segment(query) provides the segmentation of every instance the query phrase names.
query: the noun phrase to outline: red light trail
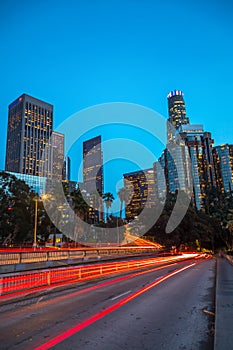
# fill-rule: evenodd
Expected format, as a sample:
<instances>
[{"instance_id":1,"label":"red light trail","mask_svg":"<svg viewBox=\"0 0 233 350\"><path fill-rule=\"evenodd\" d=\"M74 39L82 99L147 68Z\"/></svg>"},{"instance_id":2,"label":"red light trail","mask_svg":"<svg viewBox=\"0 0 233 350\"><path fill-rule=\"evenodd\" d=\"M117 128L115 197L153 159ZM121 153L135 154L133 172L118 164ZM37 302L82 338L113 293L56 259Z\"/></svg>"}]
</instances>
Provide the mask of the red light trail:
<instances>
[{"instance_id":1,"label":"red light trail","mask_svg":"<svg viewBox=\"0 0 233 350\"><path fill-rule=\"evenodd\" d=\"M101 264L93 265L87 265L65 268L57 268L49 270L44 270L37 272L33 272L14 274L10 276L3 276L0 281L0 291L1 295L0 299L12 296L15 296L22 293L40 290L52 286L57 286L69 283L81 282L124 272L137 270L162 263L181 261L188 258L185 254L184 256L163 258L139 259L135 260ZM198 254L193 254L188 256L193 259Z\"/></svg>"},{"instance_id":2,"label":"red light trail","mask_svg":"<svg viewBox=\"0 0 233 350\"><path fill-rule=\"evenodd\" d=\"M118 302L112 305L106 309L96 314L84 321L78 324L72 328L53 338L47 342L34 349L35 350L46 350L51 348L68 338L85 328L107 315L129 302L139 296L153 288L166 280L171 277L200 263L201 262L196 262L181 268L173 272L167 274L161 277L155 281L144 287L124 298Z\"/></svg>"}]
</instances>

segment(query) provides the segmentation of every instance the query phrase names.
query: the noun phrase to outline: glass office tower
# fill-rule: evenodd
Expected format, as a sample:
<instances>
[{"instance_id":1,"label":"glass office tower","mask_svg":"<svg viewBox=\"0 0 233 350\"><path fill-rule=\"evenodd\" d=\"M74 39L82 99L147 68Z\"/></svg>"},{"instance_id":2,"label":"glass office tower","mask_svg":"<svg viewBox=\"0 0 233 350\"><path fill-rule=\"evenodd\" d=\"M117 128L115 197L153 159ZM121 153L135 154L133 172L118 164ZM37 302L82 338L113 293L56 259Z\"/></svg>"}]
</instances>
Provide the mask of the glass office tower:
<instances>
[{"instance_id":1,"label":"glass office tower","mask_svg":"<svg viewBox=\"0 0 233 350\"><path fill-rule=\"evenodd\" d=\"M103 220L103 203L102 198L104 191L103 168L102 146L101 143L101 136L98 136L83 142L83 186L81 186L82 190L81 191L86 198L85 199L88 203L90 207L89 210L89 217L94 224L100 220Z\"/></svg>"},{"instance_id":2,"label":"glass office tower","mask_svg":"<svg viewBox=\"0 0 233 350\"><path fill-rule=\"evenodd\" d=\"M7 137L6 154L5 169L6 171L39 176L47 176L51 174L51 165L50 152L44 152L47 145L49 150L51 146L50 137L52 133L53 123L53 106L45 102L25 94L24 94L9 105L8 114L8 126Z\"/></svg>"},{"instance_id":3,"label":"glass office tower","mask_svg":"<svg viewBox=\"0 0 233 350\"><path fill-rule=\"evenodd\" d=\"M189 119L186 115L186 110L184 98L184 93L180 90L173 90L167 95L168 105L168 125L167 129L168 137L168 141L174 139L175 135L175 130L180 129L178 128L182 125L189 124ZM173 126L174 130L171 130Z\"/></svg>"},{"instance_id":4,"label":"glass office tower","mask_svg":"<svg viewBox=\"0 0 233 350\"><path fill-rule=\"evenodd\" d=\"M51 158L52 162L52 175L53 179L62 180L63 178L64 157L64 134L57 132L53 131L52 134L51 138L52 150Z\"/></svg>"},{"instance_id":5,"label":"glass office tower","mask_svg":"<svg viewBox=\"0 0 233 350\"><path fill-rule=\"evenodd\" d=\"M131 194L131 201L126 206L126 219L128 220L133 219L140 214L141 211L145 206L150 207L156 205L156 194L155 181L154 168L150 169L142 170L124 174L124 186L126 190L129 195Z\"/></svg>"},{"instance_id":6,"label":"glass office tower","mask_svg":"<svg viewBox=\"0 0 233 350\"><path fill-rule=\"evenodd\" d=\"M83 180L85 189L89 194L97 190L102 196L103 192L103 163L102 154L101 139L101 135L91 139L83 142Z\"/></svg>"},{"instance_id":7,"label":"glass office tower","mask_svg":"<svg viewBox=\"0 0 233 350\"><path fill-rule=\"evenodd\" d=\"M233 164L232 160L233 160L231 152L232 152L233 145L223 144L224 145L216 146L213 149L213 155L214 159L215 171L217 183L218 188L223 192L228 192L233 191Z\"/></svg>"},{"instance_id":8,"label":"glass office tower","mask_svg":"<svg viewBox=\"0 0 233 350\"><path fill-rule=\"evenodd\" d=\"M205 210L205 204L206 191L211 188L216 186L216 181L214 169L214 164L212 152L212 146L214 142L209 132L204 132L203 125L193 125L182 125L179 131L179 134L184 141L186 146L188 147L189 155L191 159L193 186L194 195L193 198L195 205L198 210Z\"/></svg>"}]
</instances>

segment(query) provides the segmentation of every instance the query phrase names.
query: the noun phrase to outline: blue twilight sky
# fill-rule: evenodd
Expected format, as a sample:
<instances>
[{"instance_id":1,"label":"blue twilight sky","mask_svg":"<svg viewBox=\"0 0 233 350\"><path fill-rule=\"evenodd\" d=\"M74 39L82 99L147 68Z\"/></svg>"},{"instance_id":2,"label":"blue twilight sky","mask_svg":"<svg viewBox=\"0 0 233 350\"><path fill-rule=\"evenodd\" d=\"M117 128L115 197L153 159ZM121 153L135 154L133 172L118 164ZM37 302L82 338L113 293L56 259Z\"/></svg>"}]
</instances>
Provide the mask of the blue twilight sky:
<instances>
[{"instance_id":1,"label":"blue twilight sky","mask_svg":"<svg viewBox=\"0 0 233 350\"><path fill-rule=\"evenodd\" d=\"M8 105L24 92L54 105L54 124L55 128L66 118L82 109L96 104L119 101L139 104L153 109L167 117L167 93L175 88L184 91L187 113L192 123L203 123L206 131L211 131L216 144L233 143L232 105L233 83L233 6L230 0L183 1L131 0L65 0L17 1L0 0L0 113L0 169L4 169ZM122 173L138 169L129 162L123 162L119 165L117 161L105 167L105 191L114 191L116 182L122 177ZM76 181L82 149L82 141L86 138L102 133L101 128L78 139L71 151L72 157L72 178ZM112 130L103 131L103 141L114 136L116 131ZM143 139L156 145L145 135L136 135L137 142ZM158 145L156 149L159 157L162 147Z\"/></svg>"}]
</instances>

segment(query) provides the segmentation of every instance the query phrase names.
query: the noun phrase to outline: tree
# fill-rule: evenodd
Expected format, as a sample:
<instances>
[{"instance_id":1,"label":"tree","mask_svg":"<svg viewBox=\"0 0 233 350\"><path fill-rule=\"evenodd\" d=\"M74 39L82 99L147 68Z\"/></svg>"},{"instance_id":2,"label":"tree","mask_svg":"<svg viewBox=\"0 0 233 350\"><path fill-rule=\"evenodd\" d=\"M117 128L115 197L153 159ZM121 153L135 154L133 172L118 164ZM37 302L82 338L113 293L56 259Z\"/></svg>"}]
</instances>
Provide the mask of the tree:
<instances>
[{"instance_id":1,"label":"tree","mask_svg":"<svg viewBox=\"0 0 233 350\"><path fill-rule=\"evenodd\" d=\"M199 247L202 249L213 250L225 245L226 243L224 231L221 226L220 221L216 218L199 211L191 204L189 206L185 216L180 224L170 233L166 233L166 226L175 205L177 194L168 193L163 210L158 220L151 228L146 235L154 236L155 241L169 248L175 246L179 249L196 249ZM156 208L151 208L151 215L147 215L147 217L153 216L153 212Z\"/></svg>"},{"instance_id":2,"label":"tree","mask_svg":"<svg viewBox=\"0 0 233 350\"><path fill-rule=\"evenodd\" d=\"M5 172L0 172L0 244L25 244L33 241L33 233L35 214L35 203L34 199L37 195L24 181L20 180L16 177ZM37 233L42 238L42 242L46 240L49 233L48 228L50 221L42 203L43 202L38 201L38 228Z\"/></svg>"},{"instance_id":3,"label":"tree","mask_svg":"<svg viewBox=\"0 0 233 350\"><path fill-rule=\"evenodd\" d=\"M33 199L34 193L30 189L30 188L25 182L18 179L14 176L4 172L0 172L0 235L0 239L2 244L17 243L21 243L32 239L33 225Z\"/></svg>"},{"instance_id":4,"label":"tree","mask_svg":"<svg viewBox=\"0 0 233 350\"><path fill-rule=\"evenodd\" d=\"M72 194L70 195L72 200L73 208L76 214L83 220L87 221L88 218L89 206L85 200L79 188L70 193Z\"/></svg>"},{"instance_id":5,"label":"tree","mask_svg":"<svg viewBox=\"0 0 233 350\"><path fill-rule=\"evenodd\" d=\"M217 222L221 225L221 230L218 235L219 243L222 241L222 247L227 247L228 249L232 249L233 235L231 223L232 219L233 203L233 192L221 192L218 188L214 188L209 190L207 194L207 199L208 207L207 205L209 215Z\"/></svg>"},{"instance_id":6,"label":"tree","mask_svg":"<svg viewBox=\"0 0 233 350\"><path fill-rule=\"evenodd\" d=\"M81 191L80 188L77 189L70 193L71 203L72 207L76 215L83 221L87 222L89 218L89 206L87 202L83 196ZM80 222L76 221L74 227L74 239L76 243L77 239L77 238L79 234L79 240L80 240L84 241L86 232L84 232L84 225Z\"/></svg>"},{"instance_id":7,"label":"tree","mask_svg":"<svg viewBox=\"0 0 233 350\"><path fill-rule=\"evenodd\" d=\"M108 192L103 195L103 199L105 203L107 212L107 220L108 218L108 211L112 204L112 203L114 200L115 199L112 193Z\"/></svg>"}]
</instances>

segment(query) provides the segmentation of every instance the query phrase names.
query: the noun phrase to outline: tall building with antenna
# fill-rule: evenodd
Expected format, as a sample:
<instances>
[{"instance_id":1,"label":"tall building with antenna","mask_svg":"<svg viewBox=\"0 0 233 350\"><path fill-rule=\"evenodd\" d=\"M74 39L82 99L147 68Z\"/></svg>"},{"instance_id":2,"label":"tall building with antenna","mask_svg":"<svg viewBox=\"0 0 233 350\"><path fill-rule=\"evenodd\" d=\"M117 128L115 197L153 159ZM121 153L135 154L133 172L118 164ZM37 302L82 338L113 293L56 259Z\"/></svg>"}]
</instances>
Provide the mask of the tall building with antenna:
<instances>
[{"instance_id":1,"label":"tall building with antenna","mask_svg":"<svg viewBox=\"0 0 233 350\"><path fill-rule=\"evenodd\" d=\"M168 128L167 133L168 131L168 141L173 139L175 136L175 131L179 129L181 125L189 124L189 119L186 114L186 108L184 98L184 93L180 90L173 90L167 95L168 105Z\"/></svg>"}]
</instances>

